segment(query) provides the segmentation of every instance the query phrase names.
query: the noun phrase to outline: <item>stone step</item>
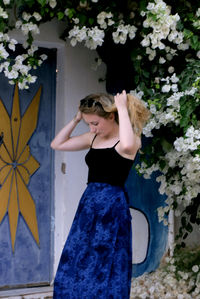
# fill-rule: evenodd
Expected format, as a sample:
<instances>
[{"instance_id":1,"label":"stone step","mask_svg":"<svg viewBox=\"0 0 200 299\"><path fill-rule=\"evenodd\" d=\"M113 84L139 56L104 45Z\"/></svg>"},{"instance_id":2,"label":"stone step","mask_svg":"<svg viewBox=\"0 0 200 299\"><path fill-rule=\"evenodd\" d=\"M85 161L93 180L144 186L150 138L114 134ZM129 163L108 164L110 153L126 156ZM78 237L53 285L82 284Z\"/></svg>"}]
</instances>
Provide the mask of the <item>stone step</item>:
<instances>
[{"instance_id":1,"label":"stone step","mask_svg":"<svg viewBox=\"0 0 200 299\"><path fill-rule=\"evenodd\" d=\"M21 289L4 290L0 291L0 298L5 299L52 299L53 297L53 287L51 286L46 286L44 287L27 288Z\"/></svg>"}]
</instances>

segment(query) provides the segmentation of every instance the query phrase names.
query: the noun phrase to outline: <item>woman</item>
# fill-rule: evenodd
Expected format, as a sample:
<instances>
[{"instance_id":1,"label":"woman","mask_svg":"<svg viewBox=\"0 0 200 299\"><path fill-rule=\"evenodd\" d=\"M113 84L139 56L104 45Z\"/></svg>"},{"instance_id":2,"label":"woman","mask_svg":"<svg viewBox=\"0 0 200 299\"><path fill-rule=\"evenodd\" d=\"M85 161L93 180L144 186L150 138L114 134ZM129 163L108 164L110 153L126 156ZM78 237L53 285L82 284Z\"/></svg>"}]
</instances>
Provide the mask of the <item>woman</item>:
<instances>
[{"instance_id":1,"label":"woman","mask_svg":"<svg viewBox=\"0 0 200 299\"><path fill-rule=\"evenodd\" d=\"M95 299L128 299L130 294L132 260L131 243L131 218L127 202L127 197L124 188L124 184L131 168L136 154L141 145L140 135L143 127L149 116L149 112L141 101L123 91L115 96L103 94L93 94L80 101L79 111L72 121L67 124L57 135L50 145L55 150L73 151L89 149L85 159L89 169L87 187L81 198L70 232L62 253L54 283L54 299ZM90 131L79 136L70 137L72 132L81 119L89 125Z\"/></svg>"}]
</instances>

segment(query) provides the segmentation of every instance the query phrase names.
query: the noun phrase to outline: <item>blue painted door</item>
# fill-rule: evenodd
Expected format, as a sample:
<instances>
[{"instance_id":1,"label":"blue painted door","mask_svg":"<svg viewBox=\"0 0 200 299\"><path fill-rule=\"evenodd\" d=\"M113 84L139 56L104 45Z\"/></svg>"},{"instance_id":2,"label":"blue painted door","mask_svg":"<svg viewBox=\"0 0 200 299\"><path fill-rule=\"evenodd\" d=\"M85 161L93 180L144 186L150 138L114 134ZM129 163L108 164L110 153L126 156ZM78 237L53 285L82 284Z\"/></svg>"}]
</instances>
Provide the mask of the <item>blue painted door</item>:
<instances>
[{"instance_id":1,"label":"blue painted door","mask_svg":"<svg viewBox=\"0 0 200 299\"><path fill-rule=\"evenodd\" d=\"M38 78L36 83L32 84L28 90L19 90L14 86L9 84L7 79L0 73L0 89L1 109L0 113L2 118L0 130L4 135L4 142L1 146L0 155L0 229L0 288L25 286L48 285L52 278L53 230L51 226L51 220L54 212L53 195L53 154L50 148L50 143L54 134L55 95L56 79L56 49L41 49L41 52L47 54L48 58L39 69L35 70L34 73ZM9 195L6 187L10 190Z\"/></svg>"}]
</instances>

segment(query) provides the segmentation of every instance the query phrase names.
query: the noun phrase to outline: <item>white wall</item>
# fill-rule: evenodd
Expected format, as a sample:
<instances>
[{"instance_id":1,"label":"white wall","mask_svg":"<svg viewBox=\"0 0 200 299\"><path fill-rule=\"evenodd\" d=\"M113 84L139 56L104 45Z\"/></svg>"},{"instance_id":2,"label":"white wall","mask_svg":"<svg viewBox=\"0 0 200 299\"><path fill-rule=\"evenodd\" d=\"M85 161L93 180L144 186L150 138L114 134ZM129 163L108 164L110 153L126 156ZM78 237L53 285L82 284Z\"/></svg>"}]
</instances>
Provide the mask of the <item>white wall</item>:
<instances>
[{"instance_id":1,"label":"white wall","mask_svg":"<svg viewBox=\"0 0 200 299\"><path fill-rule=\"evenodd\" d=\"M91 69L91 65L96 55L96 53L80 46L73 48L69 46L65 46L60 53L58 51L58 80L57 91L56 114L56 132L75 116L77 111L79 100L91 92L104 91L104 84L97 83L99 77L105 74L105 68L103 65L98 72ZM86 186L87 174L87 168L84 161L85 152L72 152L64 153L56 152L55 161L55 266L54 270L56 270L61 251L70 228L81 194ZM74 133L79 134L88 129L83 123L79 123ZM61 164L66 163L66 174L61 173Z\"/></svg>"}]
</instances>

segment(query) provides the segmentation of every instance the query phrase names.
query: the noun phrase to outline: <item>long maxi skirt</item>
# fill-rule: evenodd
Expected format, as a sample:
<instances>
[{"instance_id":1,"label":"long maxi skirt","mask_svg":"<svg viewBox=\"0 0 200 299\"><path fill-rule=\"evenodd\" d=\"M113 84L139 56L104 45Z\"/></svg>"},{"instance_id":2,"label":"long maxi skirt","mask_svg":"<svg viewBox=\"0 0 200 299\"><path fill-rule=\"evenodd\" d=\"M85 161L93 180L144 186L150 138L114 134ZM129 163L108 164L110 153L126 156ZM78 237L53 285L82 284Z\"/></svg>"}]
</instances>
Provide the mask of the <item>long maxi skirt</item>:
<instances>
[{"instance_id":1,"label":"long maxi skirt","mask_svg":"<svg viewBox=\"0 0 200 299\"><path fill-rule=\"evenodd\" d=\"M123 188L118 186L114 186L104 183L89 183L81 198L73 223L62 253L54 283L54 299L128 299L130 294L132 263L131 217L127 202L127 199Z\"/></svg>"}]
</instances>

